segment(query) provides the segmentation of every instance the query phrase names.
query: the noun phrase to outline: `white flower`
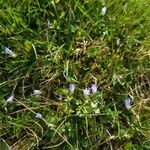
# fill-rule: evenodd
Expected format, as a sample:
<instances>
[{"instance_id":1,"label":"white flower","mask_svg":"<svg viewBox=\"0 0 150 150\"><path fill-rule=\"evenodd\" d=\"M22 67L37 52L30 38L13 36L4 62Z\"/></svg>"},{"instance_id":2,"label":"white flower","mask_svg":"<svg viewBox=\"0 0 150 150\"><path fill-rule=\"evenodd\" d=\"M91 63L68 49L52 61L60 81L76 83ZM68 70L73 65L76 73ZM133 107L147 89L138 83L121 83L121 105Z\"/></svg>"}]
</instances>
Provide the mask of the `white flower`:
<instances>
[{"instance_id":1,"label":"white flower","mask_svg":"<svg viewBox=\"0 0 150 150\"><path fill-rule=\"evenodd\" d=\"M90 89L87 89L87 88L83 90L84 97L85 96L89 96L90 94Z\"/></svg>"},{"instance_id":2,"label":"white flower","mask_svg":"<svg viewBox=\"0 0 150 150\"><path fill-rule=\"evenodd\" d=\"M36 116L35 117L39 119L42 119L43 118L41 114L40 113L36 113Z\"/></svg>"},{"instance_id":3,"label":"white flower","mask_svg":"<svg viewBox=\"0 0 150 150\"><path fill-rule=\"evenodd\" d=\"M39 90L34 90L33 95L41 95L43 93Z\"/></svg>"},{"instance_id":4,"label":"white flower","mask_svg":"<svg viewBox=\"0 0 150 150\"><path fill-rule=\"evenodd\" d=\"M69 87L70 92L72 92L73 93L75 89L75 84L70 84Z\"/></svg>"},{"instance_id":5,"label":"white flower","mask_svg":"<svg viewBox=\"0 0 150 150\"><path fill-rule=\"evenodd\" d=\"M106 14L107 8L105 7L104 6L101 10L101 14L104 16Z\"/></svg>"},{"instance_id":6,"label":"white flower","mask_svg":"<svg viewBox=\"0 0 150 150\"><path fill-rule=\"evenodd\" d=\"M97 88L98 88L96 83L94 84L92 84L91 89L93 94L95 94L97 92Z\"/></svg>"},{"instance_id":7,"label":"white flower","mask_svg":"<svg viewBox=\"0 0 150 150\"><path fill-rule=\"evenodd\" d=\"M7 102L11 103L11 101L12 103L14 99L14 95L11 95L7 100Z\"/></svg>"},{"instance_id":8,"label":"white flower","mask_svg":"<svg viewBox=\"0 0 150 150\"><path fill-rule=\"evenodd\" d=\"M10 49L6 47L3 53L6 54L7 54L13 57L17 55Z\"/></svg>"}]
</instances>

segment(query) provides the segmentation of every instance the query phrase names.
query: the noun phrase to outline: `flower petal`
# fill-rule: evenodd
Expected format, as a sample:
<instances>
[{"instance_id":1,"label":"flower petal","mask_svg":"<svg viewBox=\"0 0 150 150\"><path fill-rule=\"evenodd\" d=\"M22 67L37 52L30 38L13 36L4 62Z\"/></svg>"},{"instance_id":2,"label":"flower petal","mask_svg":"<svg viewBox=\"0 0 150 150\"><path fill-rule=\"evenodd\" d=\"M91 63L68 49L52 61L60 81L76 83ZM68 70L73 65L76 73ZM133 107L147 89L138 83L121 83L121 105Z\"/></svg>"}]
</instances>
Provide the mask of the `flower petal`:
<instances>
[{"instance_id":1,"label":"flower petal","mask_svg":"<svg viewBox=\"0 0 150 150\"><path fill-rule=\"evenodd\" d=\"M11 95L7 100L7 102L11 103L11 101L12 103L14 99L14 95Z\"/></svg>"},{"instance_id":2,"label":"flower petal","mask_svg":"<svg viewBox=\"0 0 150 150\"><path fill-rule=\"evenodd\" d=\"M15 53L10 49L6 47L4 51L4 54L7 54L13 57L14 55L15 57Z\"/></svg>"},{"instance_id":3,"label":"flower petal","mask_svg":"<svg viewBox=\"0 0 150 150\"><path fill-rule=\"evenodd\" d=\"M103 7L101 11L101 14L104 16L106 14L107 8L105 7Z\"/></svg>"},{"instance_id":4,"label":"flower petal","mask_svg":"<svg viewBox=\"0 0 150 150\"><path fill-rule=\"evenodd\" d=\"M39 119L42 119L43 118L41 114L40 113L36 113L36 116L35 117Z\"/></svg>"},{"instance_id":5,"label":"flower petal","mask_svg":"<svg viewBox=\"0 0 150 150\"><path fill-rule=\"evenodd\" d=\"M97 88L98 88L96 83L94 84L92 84L91 89L93 94L95 94L97 92Z\"/></svg>"},{"instance_id":6,"label":"flower petal","mask_svg":"<svg viewBox=\"0 0 150 150\"><path fill-rule=\"evenodd\" d=\"M90 89L87 89L87 88L83 90L84 97L85 96L89 96L90 94Z\"/></svg>"},{"instance_id":7,"label":"flower petal","mask_svg":"<svg viewBox=\"0 0 150 150\"><path fill-rule=\"evenodd\" d=\"M72 92L73 93L75 89L75 84L70 84L69 87L70 92Z\"/></svg>"},{"instance_id":8,"label":"flower petal","mask_svg":"<svg viewBox=\"0 0 150 150\"><path fill-rule=\"evenodd\" d=\"M39 90L34 90L33 95L41 95L43 93Z\"/></svg>"},{"instance_id":9,"label":"flower petal","mask_svg":"<svg viewBox=\"0 0 150 150\"><path fill-rule=\"evenodd\" d=\"M131 108L131 104L132 98L129 96L127 96L124 101L125 105L126 108L129 109Z\"/></svg>"}]
</instances>

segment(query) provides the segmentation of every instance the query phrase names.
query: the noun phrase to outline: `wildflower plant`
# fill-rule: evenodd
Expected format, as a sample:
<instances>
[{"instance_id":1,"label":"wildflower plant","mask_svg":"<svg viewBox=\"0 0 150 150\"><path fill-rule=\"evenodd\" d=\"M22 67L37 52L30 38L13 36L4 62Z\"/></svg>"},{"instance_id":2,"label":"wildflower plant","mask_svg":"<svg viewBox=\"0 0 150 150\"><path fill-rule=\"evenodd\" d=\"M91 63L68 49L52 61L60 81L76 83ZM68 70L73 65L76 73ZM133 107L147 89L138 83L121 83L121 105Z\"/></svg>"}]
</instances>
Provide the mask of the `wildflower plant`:
<instances>
[{"instance_id":1,"label":"wildflower plant","mask_svg":"<svg viewBox=\"0 0 150 150\"><path fill-rule=\"evenodd\" d=\"M77 0L63 1L58 0L52 1L47 0L43 1L39 0L33 1L29 0L21 1L2 0L0 4L0 65L0 134L1 138L0 145L1 150L5 144L6 149L60 149L64 150L81 149L93 150L100 149L104 150L111 149L140 149L149 149L150 129L149 101L150 97L150 71L149 66L150 20L149 16L150 12L148 0L130 0L126 1L118 0L109 0L95 1L91 0L81 1ZM131 94L134 98L134 102L131 96Z\"/></svg>"}]
</instances>

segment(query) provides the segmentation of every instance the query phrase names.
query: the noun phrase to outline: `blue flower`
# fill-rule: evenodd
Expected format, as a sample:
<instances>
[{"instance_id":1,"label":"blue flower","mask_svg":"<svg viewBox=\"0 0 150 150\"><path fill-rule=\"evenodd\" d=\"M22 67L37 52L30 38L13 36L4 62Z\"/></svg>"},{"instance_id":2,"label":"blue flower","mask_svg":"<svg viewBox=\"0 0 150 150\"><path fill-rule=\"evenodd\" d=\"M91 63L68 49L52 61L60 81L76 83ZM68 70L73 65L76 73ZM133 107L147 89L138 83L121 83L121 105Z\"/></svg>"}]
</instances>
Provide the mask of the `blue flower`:
<instances>
[{"instance_id":1,"label":"blue flower","mask_svg":"<svg viewBox=\"0 0 150 150\"><path fill-rule=\"evenodd\" d=\"M69 87L70 92L72 92L73 93L75 89L75 84L70 84Z\"/></svg>"},{"instance_id":2,"label":"blue flower","mask_svg":"<svg viewBox=\"0 0 150 150\"><path fill-rule=\"evenodd\" d=\"M125 105L126 108L128 109L132 108L131 107L132 98L129 96L127 96L124 101Z\"/></svg>"},{"instance_id":3,"label":"blue flower","mask_svg":"<svg viewBox=\"0 0 150 150\"><path fill-rule=\"evenodd\" d=\"M11 55L9 56L13 57L17 55L10 49L6 47L3 53L6 54Z\"/></svg>"},{"instance_id":4,"label":"blue flower","mask_svg":"<svg viewBox=\"0 0 150 150\"><path fill-rule=\"evenodd\" d=\"M34 90L33 95L37 95L35 96L40 95L43 93L39 90Z\"/></svg>"},{"instance_id":5,"label":"blue flower","mask_svg":"<svg viewBox=\"0 0 150 150\"><path fill-rule=\"evenodd\" d=\"M12 103L14 99L14 95L11 95L7 100L7 102Z\"/></svg>"},{"instance_id":6,"label":"blue flower","mask_svg":"<svg viewBox=\"0 0 150 150\"><path fill-rule=\"evenodd\" d=\"M98 88L96 83L94 84L92 84L91 89L93 94L95 94L97 92L97 88Z\"/></svg>"},{"instance_id":7,"label":"blue flower","mask_svg":"<svg viewBox=\"0 0 150 150\"><path fill-rule=\"evenodd\" d=\"M90 89L87 89L87 88L83 90L84 97L85 96L89 96L90 94Z\"/></svg>"},{"instance_id":8,"label":"blue flower","mask_svg":"<svg viewBox=\"0 0 150 150\"><path fill-rule=\"evenodd\" d=\"M36 116L35 117L39 119L42 119L43 118L41 114L40 113L36 113Z\"/></svg>"},{"instance_id":9,"label":"blue flower","mask_svg":"<svg viewBox=\"0 0 150 150\"><path fill-rule=\"evenodd\" d=\"M107 8L105 7L103 7L101 11L101 14L104 16L106 14Z\"/></svg>"}]
</instances>

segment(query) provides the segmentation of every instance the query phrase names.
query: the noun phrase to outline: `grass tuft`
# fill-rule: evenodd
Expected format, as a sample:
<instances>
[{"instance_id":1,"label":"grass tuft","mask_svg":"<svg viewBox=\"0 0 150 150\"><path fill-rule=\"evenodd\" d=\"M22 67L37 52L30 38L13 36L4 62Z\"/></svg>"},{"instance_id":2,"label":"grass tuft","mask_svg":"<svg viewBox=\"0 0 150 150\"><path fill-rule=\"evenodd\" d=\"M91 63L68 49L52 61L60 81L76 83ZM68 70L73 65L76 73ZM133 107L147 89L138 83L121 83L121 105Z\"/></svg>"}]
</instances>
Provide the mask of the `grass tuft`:
<instances>
[{"instance_id":1,"label":"grass tuft","mask_svg":"<svg viewBox=\"0 0 150 150\"><path fill-rule=\"evenodd\" d=\"M96 150L100 149L107 150L119 149L128 150L138 150L150 149L150 64L150 16L149 1L131 0L127 1L123 0L109 0L105 1L87 0L82 1L76 0L68 0L64 1L56 0L35 1L31 0L2 0L0 3L0 103L0 149L24 150L29 149L48 149L81 150L79 149ZM107 12L102 12L105 7Z\"/></svg>"}]
</instances>

